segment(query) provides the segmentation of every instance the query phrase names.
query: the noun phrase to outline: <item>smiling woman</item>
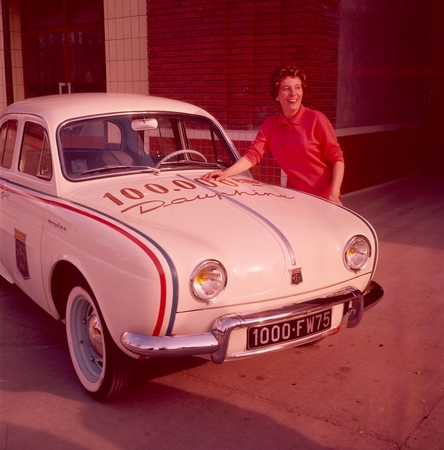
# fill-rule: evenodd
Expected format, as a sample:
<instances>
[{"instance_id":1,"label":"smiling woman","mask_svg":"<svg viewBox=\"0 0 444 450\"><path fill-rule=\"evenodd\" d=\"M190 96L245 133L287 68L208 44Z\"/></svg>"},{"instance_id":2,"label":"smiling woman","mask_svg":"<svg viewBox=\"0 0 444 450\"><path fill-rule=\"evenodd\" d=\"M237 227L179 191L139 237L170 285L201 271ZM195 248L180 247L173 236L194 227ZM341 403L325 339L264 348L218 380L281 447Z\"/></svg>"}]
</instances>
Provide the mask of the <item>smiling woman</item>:
<instances>
[{"instance_id":1,"label":"smiling woman","mask_svg":"<svg viewBox=\"0 0 444 450\"><path fill-rule=\"evenodd\" d=\"M302 82L299 77L286 77L281 83L276 99L280 104L283 115L288 119L290 119L300 110L303 95Z\"/></svg>"},{"instance_id":2,"label":"smiling woman","mask_svg":"<svg viewBox=\"0 0 444 450\"><path fill-rule=\"evenodd\" d=\"M259 163L265 154L270 150L279 165L287 176L287 187L299 190L325 198L340 205L340 191L344 173L344 163L343 154L335 135L333 127L325 115L320 112L306 108L301 104L306 84L306 78L303 71L294 66L284 66L276 69L272 74L270 80L270 92L274 100L280 104L281 112L277 115L269 116L261 126L256 138L251 144L245 155L234 165L224 172L218 171L207 174L206 179L214 178L221 180L239 173Z\"/></svg>"},{"instance_id":3,"label":"smiling woman","mask_svg":"<svg viewBox=\"0 0 444 450\"><path fill-rule=\"evenodd\" d=\"M293 116L299 111L304 93L306 88L306 77L304 72L297 68L292 66L292 67L281 68L273 72L270 79L270 93L274 100L279 103L286 118L290 119Z\"/></svg>"}]
</instances>

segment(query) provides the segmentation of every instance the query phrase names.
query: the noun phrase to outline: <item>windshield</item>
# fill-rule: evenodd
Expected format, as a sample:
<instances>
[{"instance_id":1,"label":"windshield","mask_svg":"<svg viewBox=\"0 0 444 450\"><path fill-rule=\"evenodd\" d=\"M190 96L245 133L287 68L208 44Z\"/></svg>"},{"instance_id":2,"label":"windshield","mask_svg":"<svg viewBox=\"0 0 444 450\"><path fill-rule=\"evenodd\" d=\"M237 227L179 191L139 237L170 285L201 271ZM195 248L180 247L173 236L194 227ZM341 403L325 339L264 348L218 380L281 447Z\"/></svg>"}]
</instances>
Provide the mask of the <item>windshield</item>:
<instances>
[{"instance_id":1,"label":"windshield","mask_svg":"<svg viewBox=\"0 0 444 450\"><path fill-rule=\"evenodd\" d=\"M228 167L234 163L236 158L227 141L214 123L204 118L177 114L172 115L160 114L144 114L101 117L92 118L70 122L61 127L59 134L59 140L61 151L61 158L65 174L68 178L76 180L100 176L106 176L137 171L182 170L199 167L205 168Z\"/></svg>"}]
</instances>

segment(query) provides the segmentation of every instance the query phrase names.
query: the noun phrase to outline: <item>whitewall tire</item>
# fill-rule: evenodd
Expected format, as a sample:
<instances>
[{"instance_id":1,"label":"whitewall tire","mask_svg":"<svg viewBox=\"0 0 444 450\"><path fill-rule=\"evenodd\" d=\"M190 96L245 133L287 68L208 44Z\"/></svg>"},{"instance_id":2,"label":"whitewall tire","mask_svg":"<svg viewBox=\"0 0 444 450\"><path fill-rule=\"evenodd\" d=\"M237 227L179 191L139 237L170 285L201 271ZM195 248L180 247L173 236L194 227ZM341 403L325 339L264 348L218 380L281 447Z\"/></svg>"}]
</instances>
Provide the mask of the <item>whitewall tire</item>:
<instances>
[{"instance_id":1,"label":"whitewall tire","mask_svg":"<svg viewBox=\"0 0 444 450\"><path fill-rule=\"evenodd\" d=\"M115 398L123 393L132 381L133 361L119 349L110 336L91 290L84 282L80 281L72 288L68 297L66 313L66 327L69 350L74 368L81 383L91 396L100 401L106 401Z\"/></svg>"}]
</instances>

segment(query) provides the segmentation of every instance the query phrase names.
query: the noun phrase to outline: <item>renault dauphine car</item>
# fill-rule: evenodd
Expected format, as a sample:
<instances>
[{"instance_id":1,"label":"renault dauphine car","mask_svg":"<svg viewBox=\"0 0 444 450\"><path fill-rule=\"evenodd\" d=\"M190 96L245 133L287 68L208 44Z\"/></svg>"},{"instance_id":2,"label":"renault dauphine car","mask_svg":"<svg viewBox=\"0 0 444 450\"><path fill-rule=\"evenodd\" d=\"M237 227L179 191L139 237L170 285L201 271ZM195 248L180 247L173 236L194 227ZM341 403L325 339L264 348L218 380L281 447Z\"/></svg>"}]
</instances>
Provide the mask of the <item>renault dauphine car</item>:
<instances>
[{"instance_id":1,"label":"renault dauphine car","mask_svg":"<svg viewBox=\"0 0 444 450\"><path fill-rule=\"evenodd\" d=\"M217 120L204 110L190 104L152 96L95 93L58 95L25 100L6 107L0 119L0 274L23 291L55 319L65 322L71 360L81 384L94 398L104 401L122 394L131 381L138 359L200 355L218 363L316 342L346 326L358 325L365 310L379 302L384 291L373 279L378 257L378 242L374 229L366 220L350 210L314 196L257 181L248 172L219 182L202 179L211 170L227 168L239 158L237 149Z\"/></svg>"}]
</instances>

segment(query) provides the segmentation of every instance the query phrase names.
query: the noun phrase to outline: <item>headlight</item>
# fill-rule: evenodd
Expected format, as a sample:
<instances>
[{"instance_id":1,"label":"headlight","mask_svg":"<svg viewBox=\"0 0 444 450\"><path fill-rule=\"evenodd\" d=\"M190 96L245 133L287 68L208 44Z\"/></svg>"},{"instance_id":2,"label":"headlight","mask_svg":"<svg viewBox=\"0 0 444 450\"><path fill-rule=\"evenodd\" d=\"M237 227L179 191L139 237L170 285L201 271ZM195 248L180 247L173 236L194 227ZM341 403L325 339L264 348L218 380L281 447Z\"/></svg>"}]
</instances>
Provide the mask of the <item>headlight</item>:
<instances>
[{"instance_id":1,"label":"headlight","mask_svg":"<svg viewBox=\"0 0 444 450\"><path fill-rule=\"evenodd\" d=\"M222 264L215 260L207 260L197 266L191 275L190 282L190 289L193 296L196 300L209 303L213 302L221 295L225 288L227 283L227 276L226 271Z\"/></svg>"},{"instance_id":2,"label":"headlight","mask_svg":"<svg viewBox=\"0 0 444 450\"><path fill-rule=\"evenodd\" d=\"M369 242L367 238L361 235L353 237L347 244L344 251L344 263L348 270L356 272L364 268L367 264L370 258L371 254L371 247Z\"/></svg>"}]
</instances>

